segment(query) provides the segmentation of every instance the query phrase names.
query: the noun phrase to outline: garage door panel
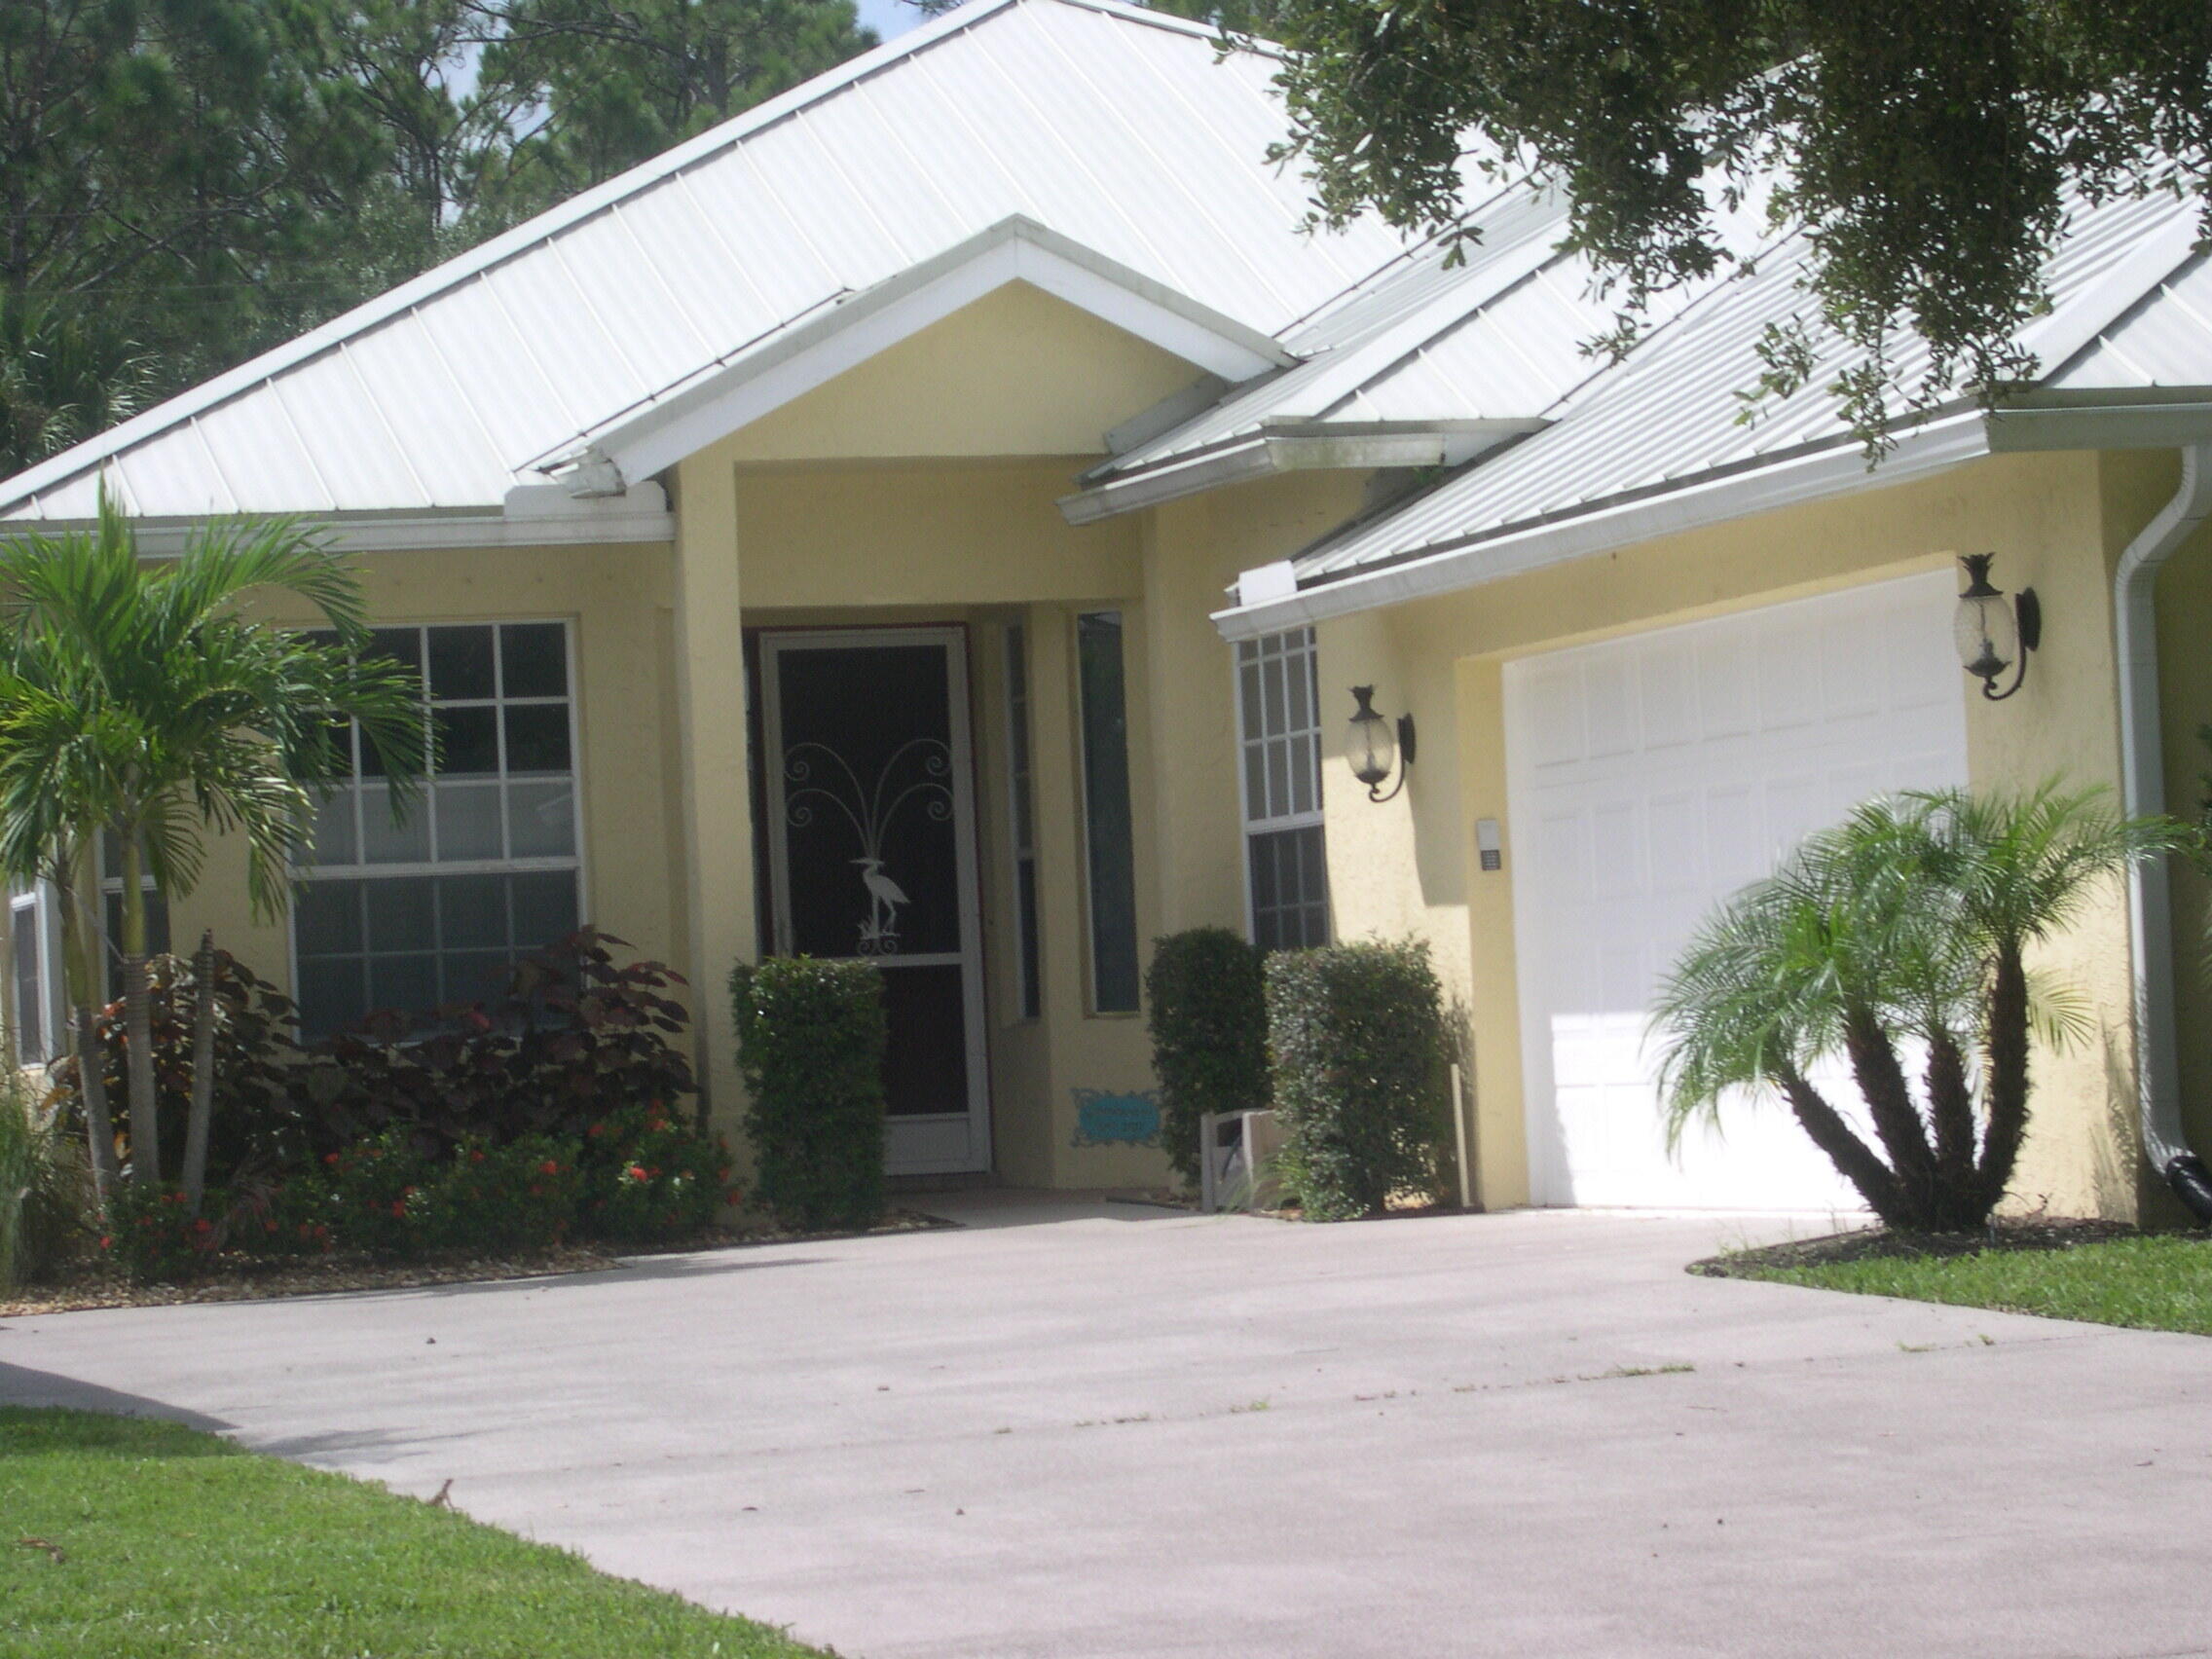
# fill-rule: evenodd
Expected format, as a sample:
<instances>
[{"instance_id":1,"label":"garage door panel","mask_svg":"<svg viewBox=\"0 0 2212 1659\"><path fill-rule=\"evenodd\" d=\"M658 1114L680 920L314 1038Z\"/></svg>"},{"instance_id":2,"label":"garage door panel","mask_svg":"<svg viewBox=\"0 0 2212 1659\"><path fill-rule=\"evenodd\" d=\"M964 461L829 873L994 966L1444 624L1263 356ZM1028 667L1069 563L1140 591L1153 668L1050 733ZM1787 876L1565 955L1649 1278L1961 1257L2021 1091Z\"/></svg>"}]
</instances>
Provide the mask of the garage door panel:
<instances>
[{"instance_id":1,"label":"garage door panel","mask_svg":"<svg viewBox=\"0 0 2212 1659\"><path fill-rule=\"evenodd\" d=\"M1950 581L1941 573L1565 651L1510 666L1505 681L1512 821L1526 854L1513 865L1532 1190L1538 1202L1822 1210L1853 1205L1853 1196L1779 1103L1733 1113L1725 1136L1693 1128L1677 1162L1666 1156L1646 1020L1656 984L1696 927L1725 896L1769 870L1788 847L1875 793L1965 780L1965 699L1948 638ZM1847 1108L1857 1097L1837 1077L1829 1098Z\"/></svg>"}]
</instances>

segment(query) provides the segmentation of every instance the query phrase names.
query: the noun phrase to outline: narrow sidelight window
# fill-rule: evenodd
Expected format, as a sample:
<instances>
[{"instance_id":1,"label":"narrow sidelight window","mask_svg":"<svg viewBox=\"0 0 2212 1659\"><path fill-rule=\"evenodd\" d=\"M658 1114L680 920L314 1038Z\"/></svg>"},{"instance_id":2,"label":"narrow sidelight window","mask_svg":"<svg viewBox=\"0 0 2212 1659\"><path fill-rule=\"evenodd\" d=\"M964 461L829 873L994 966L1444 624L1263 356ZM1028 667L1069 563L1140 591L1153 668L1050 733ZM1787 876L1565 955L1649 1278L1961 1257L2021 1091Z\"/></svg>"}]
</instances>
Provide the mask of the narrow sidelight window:
<instances>
[{"instance_id":1,"label":"narrow sidelight window","mask_svg":"<svg viewBox=\"0 0 2212 1659\"><path fill-rule=\"evenodd\" d=\"M49 1044L50 973L44 924L46 917L37 883L14 887L10 897L13 993L10 1012L18 1057L22 1064L41 1064L53 1056Z\"/></svg>"},{"instance_id":2,"label":"narrow sidelight window","mask_svg":"<svg viewBox=\"0 0 2212 1659\"><path fill-rule=\"evenodd\" d=\"M1077 630L1092 1008L1098 1014L1136 1012L1139 976L1133 866L1133 830L1129 789L1122 612L1098 611L1079 614Z\"/></svg>"},{"instance_id":3,"label":"narrow sidelight window","mask_svg":"<svg viewBox=\"0 0 2212 1659\"><path fill-rule=\"evenodd\" d=\"M1024 626L1011 623L1004 632L1008 737L1010 811L1021 1018L1037 1018L1041 1013L1041 960L1036 864L1029 679Z\"/></svg>"},{"instance_id":4,"label":"narrow sidelight window","mask_svg":"<svg viewBox=\"0 0 2212 1659\"><path fill-rule=\"evenodd\" d=\"M1329 942L1329 912L1322 807L1316 653L1312 630L1299 629L1238 643L1237 663L1243 799L1252 940L1264 949L1298 948Z\"/></svg>"}]
</instances>

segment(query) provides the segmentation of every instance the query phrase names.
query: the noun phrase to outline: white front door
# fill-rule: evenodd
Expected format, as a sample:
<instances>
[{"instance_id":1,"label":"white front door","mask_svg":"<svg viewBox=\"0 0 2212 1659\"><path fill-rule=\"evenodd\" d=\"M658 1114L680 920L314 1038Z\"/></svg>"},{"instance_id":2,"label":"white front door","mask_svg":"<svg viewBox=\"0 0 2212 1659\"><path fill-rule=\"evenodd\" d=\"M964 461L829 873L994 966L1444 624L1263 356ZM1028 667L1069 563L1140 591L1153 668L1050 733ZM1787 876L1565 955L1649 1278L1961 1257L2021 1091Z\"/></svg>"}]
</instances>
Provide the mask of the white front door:
<instances>
[{"instance_id":1,"label":"white front door","mask_svg":"<svg viewBox=\"0 0 2212 1659\"><path fill-rule=\"evenodd\" d=\"M1536 1203L1820 1211L1861 1203L1779 1102L1730 1112L1723 1136L1692 1128L1677 1163L1665 1152L1645 1023L1654 987L1699 922L1724 897L1772 869L1783 851L1876 793L1966 782L1965 685L1949 639L1955 589L1947 572L1894 581L1512 662L1504 678L1514 899L1532 1201ZM1840 1106L1857 1097L1839 1076L1829 1095Z\"/></svg>"},{"instance_id":2,"label":"white front door","mask_svg":"<svg viewBox=\"0 0 2212 1659\"><path fill-rule=\"evenodd\" d=\"M768 632L760 641L763 769L774 948L778 954L871 958L884 970L889 1039L885 1067L888 1172L893 1175L982 1171L991 1165L965 630L956 627Z\"/></svg>"}]
</instances>

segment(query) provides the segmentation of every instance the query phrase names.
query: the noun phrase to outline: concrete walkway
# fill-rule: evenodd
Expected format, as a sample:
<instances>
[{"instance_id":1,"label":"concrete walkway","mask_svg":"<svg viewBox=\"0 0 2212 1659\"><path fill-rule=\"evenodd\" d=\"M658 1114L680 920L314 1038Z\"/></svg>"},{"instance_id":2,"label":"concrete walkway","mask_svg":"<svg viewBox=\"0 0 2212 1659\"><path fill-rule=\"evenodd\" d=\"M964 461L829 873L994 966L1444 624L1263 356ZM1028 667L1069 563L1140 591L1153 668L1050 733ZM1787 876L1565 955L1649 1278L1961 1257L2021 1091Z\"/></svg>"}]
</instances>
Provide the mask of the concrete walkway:
<instances>
[{"instance_id":1,"label":"concrete walkway","mask_svg":"<svg viewBox=\"0 0 2212 1659\"><path fill-rule=\"evenodd\" d=\"M1135 1656L1748 1655L2137 1656L2212 1653L2212 1342L1684 1276L1680 1264L1745 1235L1740 1224L1551 1212L1310 1228L1067 1199L961 1198L970 1230L666 1258L589 1277L286 1302L70 1314L0 1326L0 1398L158 1411L227 1428L247 1444L428 1495L445 1480L471 1515L582 1550L605 1567L779 1623L856 1659Z\"/></svg>"}]
</instances>

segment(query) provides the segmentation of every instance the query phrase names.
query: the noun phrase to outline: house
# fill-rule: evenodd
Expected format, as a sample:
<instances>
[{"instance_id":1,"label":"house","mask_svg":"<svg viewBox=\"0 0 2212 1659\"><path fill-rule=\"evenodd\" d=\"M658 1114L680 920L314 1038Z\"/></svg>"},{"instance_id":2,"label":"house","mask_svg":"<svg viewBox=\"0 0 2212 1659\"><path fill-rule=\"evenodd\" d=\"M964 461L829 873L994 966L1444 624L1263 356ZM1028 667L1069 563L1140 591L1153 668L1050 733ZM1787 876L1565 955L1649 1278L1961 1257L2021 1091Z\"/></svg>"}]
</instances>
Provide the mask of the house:
<instances>
[{"instance_id":1,"label":"house","mask_svg":"<svg viewBox=\"0 0 2212 1659\"><path fill-rule=\"evenodd\" d=\"M1542 190L1498 186L1464 263L1373 222L1309 235L1302 181L1265 160L1281 126L1264 52L1218 55L1209 30L1102 0L977 0L0 487L0 527L86 522L103 479L157 551L207 514L298 513L358 555L388 647L424 666L448 753L425 812L395 829L371 775L330 804L292 916L257 925L226 853L175 916L293 989L313 1025L469 991L487 966L586 918L689 975L711 1104L727 1121L740 1099L721 987L730 964L767 950L875 956L889 983L892 1172L1086 1188L1161 1180L1140 998L1150 939L1211 922L1278 947L1371 934L1427 939L1468 1037L1474 1178L1482 1201L1820 1208L1849 1198L1779 1112L1665 1158L1640 1039L1652 980L1699 914L1867 793L1910 786L2100 783L2141 806L2194 799L2212 671L2201 638L2212 562L2193 532L2212 501L2212 275L2190 208L2160 200L2083 205L2049 274L2055 306L2028 334L2045 378L2000 409L1942 408L1870 470L1822 383L1739 417L1762 329L1796 307L1802 241L1747 228L1748 268L1670 300L1620 361L1582 349L1610 319ZM2195 932L2203 894L2153 871L2051 948L2094 1014L2096 1042L2036 1058L2044 1088L2018 1191L2059 1209L2130 1215L2148 1190L2138 1105L2168 1151L2212 1134L2212 1031L2170 938ZM2041 597L2042 643L1984 693L1952 645L1961 554L1989 552L1998 585ZM1355 685L1417 739L1372 791L1340 758ZM34 1034L50 992L37 895L15 900L17 1005Z\"/></svg>"}]
</instances>

